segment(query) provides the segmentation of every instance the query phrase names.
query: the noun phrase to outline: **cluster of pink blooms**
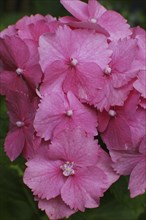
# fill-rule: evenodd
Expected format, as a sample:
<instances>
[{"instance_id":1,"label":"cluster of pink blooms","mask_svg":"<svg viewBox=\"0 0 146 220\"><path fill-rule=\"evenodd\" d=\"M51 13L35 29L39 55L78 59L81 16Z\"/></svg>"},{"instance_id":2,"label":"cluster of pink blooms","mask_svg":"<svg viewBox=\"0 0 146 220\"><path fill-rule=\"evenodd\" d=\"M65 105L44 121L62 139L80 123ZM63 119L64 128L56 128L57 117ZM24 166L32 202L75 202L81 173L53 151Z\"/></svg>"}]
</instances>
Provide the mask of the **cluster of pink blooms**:
<instances>
[{"instance_id":1,"label":"cluster of pink blooms","mask_svg":"<svg viewBox=\"0 0 146 220\"><path fill-rule=\"evenodd\" d=\"M87 208L94 208L99 206L100 200L106 190L122 175L130 175L128 188L132 198L145 192L146 188L146 74L145 58L146 31L139 27L132 28L119 13L105 8L96 0L89 0L87 4L79 0L61 0L62 5L70 12L72 16L61 17L57 19L49 15L43 16L38 14L30 17L26 16L21 19L14 25L10 26L0 33L0 93L5 97L10 123L9 131L6 137L4 145L6 154L13 162L21 153L27 161L27 166L24 176L24 182L32 191L40 209L45 211L49 218L53 220L68 217L78 211L83 211ZM99 135L107 149L106 153L98 143Z\"/></svg>"}]
</instances>

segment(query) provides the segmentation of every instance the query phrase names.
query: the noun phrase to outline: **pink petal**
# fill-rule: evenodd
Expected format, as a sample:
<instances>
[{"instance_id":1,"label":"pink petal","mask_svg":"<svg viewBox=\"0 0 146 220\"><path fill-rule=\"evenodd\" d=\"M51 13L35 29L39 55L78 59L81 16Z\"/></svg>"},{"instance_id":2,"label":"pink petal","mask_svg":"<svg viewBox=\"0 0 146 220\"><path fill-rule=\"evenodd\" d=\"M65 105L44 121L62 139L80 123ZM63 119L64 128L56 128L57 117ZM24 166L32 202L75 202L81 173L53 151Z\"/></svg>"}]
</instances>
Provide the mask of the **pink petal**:
<instances>
[{"instance_id":1,"label":"pink petal","mask_svg":"<svg viewBox=\"0 0 146 220\"><path fill-rule=\"evenodd\" d=\"M67 74L65 79L63 83L63 88L65 92L68 92L70 89L82 102L86 102L92 104L93 104L92 101L94 98L96 94L96 92L99 86L98 83L99 82L98 77L98 73L102 72L101 71L101 70L98 65L97 65L93 63L85 63L83 64L78 66L78 67L75 71L73 68L70 72L70 74Z\"/></svg>"},{"instance_id":2,"label":"pink petal","mask_svg":"<svg viewBox=\"0 0 146 220\"><path fill-rule=\"evenodd\" d=\"M117 175L113 169L113 163L109 155L101 148L99 148L99 152L100 152L99 154L98 161L96 166L102 170L103 170L103 171L107 178L107 187L110 187L114 182L118 180L119 176L120 175Z\"/></svg>"},{"instance_id":3,"label":"pink petal","mask_svg":"<svg viewBox=\"0 0 146 220\"><path fill-rule=\"evenodd\" d=\"M106 10L100 3L95 0L89 0L88 3L88 9L90 18L95 18L96 19L100 18L103 13L107 11Z\"/></svg>"},{"instance_id":4,"label":"pink petal","mask_svg":"<svg viewBox=\"0 0 146 220\"><path fill-rule=\"evenodd\" d=\"M65 180L63 175L62 174L60 167L63 163L60 161L50 161L47 156L48 152L48 148L44 148L39 150L41 151L31 160L27 162L27 169L25 170L24 177L24 182L28 187L32 189L33 193L42 199L46 199L48 200L55 197L59 195Z\"/></svg>"},{"instance_id":5,"label":"pink petal","mask_svg":"<svg viewBox=\"0 0 146 220\"><path fill-rule=\"evenodd\" d=\"M29 92L29 91L25 82L22 78L22 77L17 75L15 72L7 71L2 71L0 74L0 93L3 95L7 95L9 93L14 92L18 91L16 92L24 93L28 94Z\"/></svg>"},{"instance_id":6,"label":"pink petal","mask_svg":"<svg viewBox=\"0 0 146 220\"><path fill-rule=\"evenodd\" d=\"M98 159L98 146L96 142L97 141L94 141L92 137L88 137L85 132L80 129L81 128L77 128L73 130L69 129L62 131L59 135L54 138L51 145L50 146L49 153L50 151L49 157L54 160L57 159L73 162L74 162L76 166L80 166L81 167L86 166L90 166L95 165Z\"/></svg>"},{"instance_id":7,"label":"pink petal","mask_svg":"<svg viewBox=\"0 0 146 220\"><path fill-rule=\"evenodd\" d=\"M145 193L146 189L146 164L145 162L146 158L143 158L137 165L133 170L130 176L130 180L128 188L129 188L130 192L131 198L133 198L137 196Z\"/></svg>"},{"instance_id":8,"label":"pink petal","mask_svg":"<svg viewBox=\"0 0 146 220\"><path fill-rule=\"evenodd\" d=\"M0 56L4 63L6 63L9 67L9 62L11 66L12 65L16 65L16 67L23 67L25 63L26 63L29 58L29 52L27 47L25 43L19 38L15 36L9 36L11 37L6 36L3 40L1 38L0 41Z\"/></svg>"},{"instance_id":9,"label":"pink petal","mask_svg":"<svg viewBox=\"0 0 146 220\"><path fill-rule=\"evenodd\" d=\"M63 121L63 119L65 116L65 110L64 103L65 101L63 95L58 93L53 93L55 94L47 95L44 97L39 105L39 108L36 114L34 122L34 126L36 130L38 135L46 140L48 140L53 137L53 132L56 126ZM55 103L54 101L55 99Z\"/></svg>"},{"instance_id":10,"label":"pink petal","mask_svg":"<svg viewBox=\"0 0 146 220\"><path fill-rule=\"evenodd\" d=\"M99 198L104 195L103 194L106 188L106 182L107 180L105 175L101 169L94 167L89 167L87 168L80 168L73 177L68 178L63 187L61 191L61 196L64 202L69 205L71 209L77 209L81 211L84 211L86 207L87 208L94 208L99 206Z\"/></svg>"},{"instance_id":11,"label":"pink petal","mask_svg":"<svg viewBox=\"0 0 146 220\"><path fill-rule=\"evenodd\" d=\"M130 128L125 118L118 116L117 120L116 118L111 119L110 124L109 122L108 127L106 131L101 134L101 136L103 139L103 140L107 146L108 149L126 149L132 145L132 140Z\"/></svg>"},{"instance_id":12,"label":"pink petal","mask_svg":"<svg viewBox=\"0 0 146 220\"><path fill-rule=\"evenodd\" d=\"M29 68L29 69L24 72L24 74L23 74L26 81L30 87L34 89L37 88L38 88L39 84L40 82L41 84L41 79L43 74L42 73L41 69L39 65L35 65Z\"/></svg>"},{"instance_id":13,"label":"pink petal","mask_svg":"<svg viewBox=\"0 0 146 220\"><path fill-rule=\"evenodd\" d=\"M134 83L134 88L139 92L140 92L142 97L146 99L146 72L144 71L140 71L137 77L137 79Z\"/></svg>"},{"instance_id":14,"label":"pink petal","mask_svg":"<svg viewBox=\"0 0 146 220\"><path fill-rule=\"evenodd\" d=\"M113 167L119 174L123 175L127 175L131 174L132 171L137 164L138 164L142 157L142 155L137 152L133 150L134 151L115 151L111 150L110 153L111 156L114 163Z\"/></svg>"},{"instance_id":15,"label":"pink petal","mask_svg":"<svg viewBox=\"0 0 146 220\"><path fill-rule=\"evenodd\" d=\"M110 40L114 41L115 40L122 39L129 36L131 34L130 27L126 22L127 22L120 14L114 11L107 10L98 20L98 24L100 25L107 30L110 34Z\"/></svg>"},{"instance_id":16,"label":"pink petal","mask_svg":"<svg viewBox=\"0 0 146 220\"><path fill-rule=\"evenodd\" d=\"M61 0L61 3L66 9L67 10L75 17L80 20L86 20L88 16L87 4L78 0L71 0L69 1L65 0Z\"/></svg>"},{"instance_id":17,"label":"pink petal","mask_svg":"<svg viewBox=\"0 0 146 220\"><path fill-rule=\"evenodd\" d=\"M9 131L6 137L4 145L5 151L7 155L10 159L12 161L16 159L21 153L24 147L25 142L25 138L24 133L22 128L18 129L20 128L16 128L14 129Z\"/></svg>"},{"instance_id":18,"label":"pink petal","mask_svg":"<svg viewBox=\"0 0 146 220\"><path fill-rule=\"evenodd\" d=\"M139 152L143 154L145 154L146 152L146 134L142 139L140 143Z\"/></svg>"},{"instance_id":19,"label":"pink petal","mask_svg":"<svg viewBox=\"0 0 146 220\"><path fill-rule=\"evenodd\" d=\"M63 202L60 196L57 197L49 200L43 200L39 199L38 203L38 207L42 210L46 210L45 211L50 220L55 220L60 219L67 218L71 215L75 213L76 211L72 209Z\"/></svg>"},{"instance_id":20,"label":"pink petal","mask_svg":"<svg viewBox=\"0 0 146 220\"><path fill-rule=\"evenodd\" d=\"M110 44L110 49L114 50L113 51L112 60L110 64L110 65L112 69L112 79L114 87L118 88L128 83L132 78L136 77L136 72L133 68L132 70L132 64L135 59L135 53L137 53L137 44L135 40L131 39L125 39L117 42L116 43L114 42Z\"/></svg>"}]
</instances>

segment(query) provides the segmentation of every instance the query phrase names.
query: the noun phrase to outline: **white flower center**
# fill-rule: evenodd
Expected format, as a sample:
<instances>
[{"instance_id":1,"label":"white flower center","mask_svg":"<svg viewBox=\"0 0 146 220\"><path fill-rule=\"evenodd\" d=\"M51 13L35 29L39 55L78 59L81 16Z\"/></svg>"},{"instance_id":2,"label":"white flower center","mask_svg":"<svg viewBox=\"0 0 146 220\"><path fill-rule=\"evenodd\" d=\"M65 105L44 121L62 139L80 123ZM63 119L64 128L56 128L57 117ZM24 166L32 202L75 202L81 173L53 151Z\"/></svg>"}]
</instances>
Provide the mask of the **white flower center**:
<instances>
[{"instance_id":1,"label":"white flower center","mask_svg":"<svg viewBox=\"0 0 146 220\"><path fill-rule=\"evenodd\" d=\"M21 68L17 68L16 71L17 75L19 75L23 74L23 70Z\"/></svg>"},{"instance_id":2,"label":"white flower center","mask_svg":"<svg viewBox=\"0 0 146 220\"><path fill-rule=\"evenodd\" d=\"M24 126L24 122L20 121L17 121L16 124L17 128L18 126L19 128Z\"/></svg>"},{"instance_id":3,"label":"white flower center","mask_svg":"<svg viewBox=\"0 0 146 220\"><path fill-rule=\"evenodd\" d=\"M115 117L117 113L115 112L117 111L111 110L110 109L108 113L111 117Z\"/></svg>"},{"instance_id":4,"label":"white flower center","mask_svg":"<svg viewBox=\"0 0 146 220\"><path fill-rule=\"evenodd\" d=\"M71 64L72 66L76 66L78 64L78 60L74 58L71 58Z\"/></svg>"},{"instance_id":5,"label":"white flower center","mask_svg":"<svg viewBox=\"0 0 146 220\"><path fill-rule=\"evenodd\" d=\"M112 69L108 66L107 66L104 71L104 72L106 75L110 75L112 71Z\"/></svg>"},{"instance_id":6,"label":"white flower center","mask_svg":"<svg viewBox=\"0 0 146 220\"><path fill-rule=\"evenodd\" d=\"M67 177L75 174L74 167L74 162L68 162L67 160L67 162L60 166L61 170L63 171L63 175Z\"/></svg>"},{"instance_id":7,"label":"white flower center","mask_svg":"<svg viewBox=\"0 0 146 220\"><path fill-rule=\"evenodd\" d=\"M66 113L67 116L71 117L73 114L73 112L70 108Z\"/></svg>"},{"instance_id":8,"label":"white flower center","mask_svg":"<svg viewBox=\"0 0 146 220\"><path fill-rule=\"evenodd\" d=\"M97 20L95 18L91 18L90 21L90 22L95 24L96 22L97 24Z\"/></svg>"}]
</instances>

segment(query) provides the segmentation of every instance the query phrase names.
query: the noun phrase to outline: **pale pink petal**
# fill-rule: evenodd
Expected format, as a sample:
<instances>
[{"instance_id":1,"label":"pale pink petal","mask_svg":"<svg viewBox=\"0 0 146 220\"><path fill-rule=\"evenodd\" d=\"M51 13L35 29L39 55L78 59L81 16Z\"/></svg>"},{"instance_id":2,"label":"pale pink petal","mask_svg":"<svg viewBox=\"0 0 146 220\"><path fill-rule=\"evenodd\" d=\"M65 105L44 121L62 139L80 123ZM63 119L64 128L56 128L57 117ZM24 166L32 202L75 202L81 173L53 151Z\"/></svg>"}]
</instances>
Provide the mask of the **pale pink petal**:
<instances>
[{"instance_id":1,"label":"pale pink petal","mask_svg":"<svg viewBox=\"0 0 146 220\"><path fill-rule=\"evenodd\" d=\"M50 220L55 220L59 219L68 218L68 217L76 212L76 210L70 209L70 207L65 204L62 200L60 196L57 197L53 199L47 200L43 200L39 199L38 203L38 207L42 210L46 210L45 211Z\"/></svg>"}]
</instances>

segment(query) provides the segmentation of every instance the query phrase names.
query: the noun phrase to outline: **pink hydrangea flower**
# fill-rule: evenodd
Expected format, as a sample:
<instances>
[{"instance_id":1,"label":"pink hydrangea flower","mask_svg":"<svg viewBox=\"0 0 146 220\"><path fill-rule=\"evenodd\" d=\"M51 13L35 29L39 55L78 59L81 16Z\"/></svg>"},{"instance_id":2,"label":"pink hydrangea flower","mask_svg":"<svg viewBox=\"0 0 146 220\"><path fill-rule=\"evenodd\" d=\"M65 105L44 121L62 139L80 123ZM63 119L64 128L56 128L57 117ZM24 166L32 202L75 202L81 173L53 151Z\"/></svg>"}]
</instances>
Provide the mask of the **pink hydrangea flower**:
<instances>
[{"instance_id":1,"label":"pink hydrangea flower","mask_svg":"<svg viewBox=\"0 0 146 220\"><path fill-rule=\"evenodd\" d=\"M144 193L146 190L146 145L146 136L144 136L141 140L138 146L133 147L133 149L125 151L111 151L110 153L114 162L113 168L121 175L130 175L129 186L130 193L132 198L139 195Z\"/></svg>"},{"instance_id":2,"label":"pink hydrangea flower","mask_svg":"<svg viewBox=\"0 0 146 220\"><path fill-rule=\"evenodd\" d=\"M7 93L6 101L8 112L10 123L10 128L5 140L4 147L7 155L12 161L16 159L22 152L24 156L27 159L32 157L34 153L33 144L33 137L34 133L33 122L38 101L39 100L35 99L34 98L33 103L28 96L28 94L16 92L12 92L8 94Z\"/></svg>"},{"instance_id":3,"label":"pink hydrangea flower","mask_svg":"<svg viewBox=\"0 0 146 220\"><path fill-rule=\"evenodd\" d=\"M104 69L110 60L110 56L111 52L108 48L107 40L106 37L100 34L97 34L92 31L86 30L72 30L66 26L64 27L59 27L54 35L48 35L40 37L40 46L39 50L40 54L40 63L42 68L45 73L45 78L47 74L47 78L48 86L53 83L60 78L63 82L63 89L66 93L70 90L79 98L87 102L92 99L95 95L98 84L98 72L101 72L101 69Z\"/></svg>"},{"instance_id":4,"label":"pink hydrangea flower","mask_svg":"<svg viewBox=\"0 0 146 220\"><path fill-rule=\"evenodd\" d=\"M118 176L112 171L111 166L112 165L110 159L104 156L106 153L100 149L95 140L88 136L82 131L79 129L71 130L67 130L62 132L56 137L54 139L49 147L50 148L42 148L40 152L31 160L26 163L27 167L24 176L24 183L33 191L34 195L40 199L39 206L43 209L45 209L51 219L57 219L56 217L58 210L53 210L53 214L49 209L53 206L59 206L61 205L64 210L62 210L64 216L72 214L68 212L70 208L73 212L78 210L83 211L87 208L94 208L99 206L99 199L112 183L117 180ZM55 199L58 200L58 196L61 196L61 200L67 205L69 209L67 209L59 200L59 204ZM104 159L104 163L100 161L102 161L102 155ZM107 167L105 172L103 167ZM100 162L98 164L98 158ZM53 203L58 203L57 205Z\"/></svg>"},{"instance_id":5,"label":"pink hydrangea flower","mask_svg":"<svg viewBox=\"0 0 146 220\"><path fill-rule=\"evenodd\" d=\"M78 99L74 96L72 92L68 92L67 95L64 95L63 92L59 91L51 94L48 94L42 98L41 102L37 111L34 122L34 126L36 130L38 135L46 140L52 139L52 137L57 135L63 130L68 127L74 129L79 126L80 127L89 134L95 136L93 135L97 135L97 116L95 111L91 108L87 106L80 103Z\"/></svg>"},{"instance_id":6,"label":"pink hydrangea flower","mask_svg":"<svg viewBox=\"0 0 146 220\"><path fill-rule=\"evenodd\" d=\"M101 136L106 145L108 149L122 149L120 150L130 149L133 145L134 144L138 143L140 139L144 136L146 123L145 124L146 111L140 107L139 106L139 99L140 95L135 91L132 91L129 96L124 105L124 106L120 107L116 106L110 109L108 112L104 111L103 112L98 114L98 125L99 123L98 129L100 133L101 131Z\"/></svg>"},{"instance_id":7,"label":"pink hydrangea flower","mask_svg":"<svg viewBox=\"0 0 146 220\"><path fill-rule=\"evenodd\" d=\"M137 75L137 67L135 70L135 54L137 51L137 45L136 40L130 39L123 39L125 40L120 40L116 42L112 42L110 45L110 48L113 52L110 63L106 66L103 72L99 72L98 75L98 86L96 87L100 88L96 91L96 96L92 102L92 104L93 102L95 107L101 111L104 109L109 110L110 106L114 106L116 105L123 106L124 102L127 98L128 95L130 91L133 87L133 80Z\"/></svg>"},{"instance_id":8,"label":"pink hydrangea flower","mask_svg":"<svg viewBox=\"0 0 146 220\"><path fill-rule=\"evenodd\" d=\"M110 35L109 39L112 40L116 40L123 39L131 34L130 27L127 23L127 21L118 13L114 11L108 10L105 9L100 3L95 0L89 0L87 4L79 0L61 0L61 2L66 9L76 18L78 19L78 22L74 22L68 23L73 26L78 27L90 28L98 31L104 33L103 30L105 30Z\"/></svg>"},{"instance_id":9,"label":"pink hydrangea flower","mask_svg":"<svg viewBox=\"0 0 146 220\"><path fill-rule=\"evenodd\" d=\"M41 82L42 72L38 63L39 59L36 45L33 41L29 40L24 41L19 38L20 37L14 36L5 36L4 39L0 38L0 59L3 61L5 69L0 73L0 77L1 85L3 89L3 94L5 94L10 90L18 91L20 86L20 88L23 92L24 83L23 81L24 79L26 85L27 85L35 91L35 89L39 86L37 85ZM11 83L11 87L10 89L10 85ZM18 88L17 86L18 83ZM21 88L22 85L22 90Z\"/></svg>"}]
</instances>

